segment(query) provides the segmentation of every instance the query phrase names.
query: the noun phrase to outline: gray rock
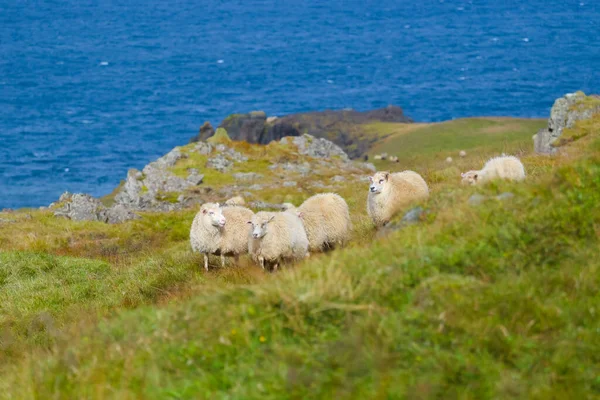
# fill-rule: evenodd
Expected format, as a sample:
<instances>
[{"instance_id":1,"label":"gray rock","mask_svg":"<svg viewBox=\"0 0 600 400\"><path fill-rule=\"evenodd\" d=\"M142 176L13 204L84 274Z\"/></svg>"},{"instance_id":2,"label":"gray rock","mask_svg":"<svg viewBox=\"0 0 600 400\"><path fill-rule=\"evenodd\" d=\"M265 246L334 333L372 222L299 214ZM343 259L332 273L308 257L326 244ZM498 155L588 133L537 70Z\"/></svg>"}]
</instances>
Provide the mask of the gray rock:
<instances>
[{"instance_id":1,"label":"gray rock","mask_svg":"<svg viewBox=\"0 0 600 400\"><path fill-rule=\"evenodd\" d=\"M59 199L59 203L65 202L70 200L73 195L73 194L67 191L61 195Z\"/></svg>"},{"instance_id":2,"label":"gray rock","mask_svg":"<svg viewBox=\"0 0 600 400\"><path fill-rule=\"evenodd\" d=\"M289 137L281 139L281 144L286 144L291 143L296 145L300 154L316 158L328 158L337 157L344 161L348 161L349 159L347 155L339 146L328 140L320 138L316 138L307 134L301 136Z\"/></svg>"},{"instance_id":3,"label":"gray rock","mask_svg":"<svg viewBox=\"0 0 600 400\"><path fill-rule=\"evenodd\" d=\"M284 187L293 187L297 186L297 182L293 181L285 181L283 184Z\"/></svg>"},{"instance_id":4,"label":"gray rock","mask_svg":"<svg viewBox=\"0 0 600 400\"><path fill-rule=\"evenodd\" d=\"M101 220L99 216L105 212L105 208L99 200L94 198L90 195L78 193L79 194L73 194L69 196L61 195L61 206L55 210L54 215L57 216L63 216L75 221L96 221Z\"/></svg>"},{"instance_id":5,"label":"gray rock","mask_svg":"<svg viewBox=\"0 0 600 400\"><path fill-rule=\"evenodd\" d=\"M591 118L595 114L600 112L600 104L595 107L578 107L577 104L581 103L587 97L581 92L568 94L556 100L552 107L547 127L538 131L534 137L534 148L535 152L545 154L555 154L557 150L556 145L562 135L565 128L572 128L577 121Z\"/></svg>"},{"instance_id":6,"label":"gray rock","mask_svg":"<svg viewBox=\"0 0 600 400\"><path fill-rule=\"evenodd\" d=\"M419 221L424 212L423 208L419 207L415 207L407 212L403 217L401 221L401 224L413 224Z\"/></svg>"},{"instance_id":7,"label":"gray rock","mask_svg":"<svg viewBox=\"0 0 600 400\"><path fill-rule=\"evenodd\" d=\"M514 197L515 196L513 193L509 192L504 192L497 196L496 195L496 199L503 201L504 200L508 200Z\"/></svg>"},{"instance_id":8,"label":"gray rock","mask_svg":"<svg viewBox=\"0 0 600 400\"><path fill-rule=\"evenodd\" d=\"M363 163L364 168L373 172L376 172L376 167L371 163Z\"/></svg>"},{"instance_id":9,"label":"gray rock","mask_svg":"<svg viewBox=\"0 0 600 400\"><path fill-rule=\"evenodd\" d=\"M224 172L228 170L233 164L233 162L228 159L222 154L218 154L218 155L208 160L208 161L205 167L214 169L220 172Z\"/></svg>"},{"instance_id":10,"label":"gray rock","mask_svg":"<svg viewBox=\"0 0 600 400\"><path fill-rule=\"evenodd\" d=\"M203 182L204 176L204 175L199 173L197 169L192 168L188 170L189 174L185 181L189 182L192 185L196 186L201 184Z\"/></svg>"},{"instance_id":11,"label":"gray rock","mask_svg":"<svg viewBox=\"0 0 600 400\"><path fill-rule=\"evenodd\" d=\"M116 204L106 210L104 214L105 222L112 224L122 223L129 220L142 218L121 204Z\"/></svg>"},{"instance_id":12,"label":"gray rock","mask_svg":"<svg viewBox=\"0 0 600 400\"><path fill-rule=\"evenodd\" d=\"M480 194L473 194L468 200L468 204L473 206L477 206L483 203L486 199L486 197Z\"/></svg>"},{"instance_id":13,"label":"gray rock","mask_svg":"<svg viewBox=\"0 0 600 400\"><path fill-rule=\"evenodd\" d=\"M251 186L247 189L252 190L262 190L263 188L263 186L258 184L255 184Z\"/></svg>"},{"instance_id":14,"label":"gray rock","mask_svg":"<svg viewBox=\"0 0 600 400\"><path fill-rule=\"evenodd\" d=\"M173 167L177 161L182 158L187 158L187 155L181 153L180 147L176 147L165 155L156 160L153 164L158 168Z\"/></svg>"},{"instance_id":15,"label":"gray rock","mask_svg":"<svg viewBox=\"0 0 600 400\"><path fill-rule=\"evenodd\" d=\"M403 217L400 222L396 223L387 224L383 227L378 230L376 236L377 238L381 238L387 235L392 232L397 231L405 227L405 226L414 224L419 222L421 217L425 212L422 207L417 206L407 211Z\"/></svg>"},{"instance_id":16,"label":"gray rock","mask_svg":"<svg viewBox=\"0 0 600 400\"><path fill-rule=\"evenodd\" d=\"M346 180L345 177L344 177L340 175L338 175L334 176L331 180L334 182L344 182Z\"/></svg>"},{"instance_id":17,"label":"gray rock","mask_svg":"<svg viewBox=\"0 0 600 400\"><path fill-rule=\"evenodd\" d=\"M202 155L207 155L213 152L213 147L210 143L202 142L198 142L194 147L194 151Z\"/></svg>"},{"instance_id":18,"label":"gray rock","mask_svg":"<svg viewBox=\"0 0 600 400\"><path fill-rule=\"evenodd\" d=\"M247 181L251 181L259 179L263 177L263 175L258 173L250 172L246 173L235 173L232 175L236 180Z\"/></svg>"},{"instance_id":19,"label":"gray rock","mask_svg":"<svg viewBox=\"0 0 600 400\"><path fill-rule=\"evenodd\" d=\"M268 167L272 170L278 169L282 169L290 172L299 173L303 175L307 175L312 170L311 165L307 162L300 164L287 162L287 163L278 164L274 164Z\"/></svg>"}]
</instances>

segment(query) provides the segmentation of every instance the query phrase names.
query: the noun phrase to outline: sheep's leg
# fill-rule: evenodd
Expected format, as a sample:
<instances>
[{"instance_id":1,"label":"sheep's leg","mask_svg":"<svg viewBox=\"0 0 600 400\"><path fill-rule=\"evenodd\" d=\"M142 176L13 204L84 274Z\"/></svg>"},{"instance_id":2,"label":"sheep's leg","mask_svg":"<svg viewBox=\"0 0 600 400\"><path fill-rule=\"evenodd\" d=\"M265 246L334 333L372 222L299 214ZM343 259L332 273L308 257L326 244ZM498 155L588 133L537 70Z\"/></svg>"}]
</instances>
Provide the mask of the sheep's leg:
<instances>
[{"instance_id":1,"label":"sheep's leg","mask_svg":"<svg viewBox=\"0 0 600 400\"><path fill-rule=\"evenodd\" d=\"M274 271L277 271L278 269L278 263L275 263L274 266Z\"/></svg>"},{"instance_id":2,"label":"sheep's leg","mask_svg":"<svg viewBox=\"0 0 600 400\"><path fill-rule=\"evenodd\" d=\"M204 267L207 272L208 270L208 256L205 252L203 255L204 255Z\"/></svg>"},{"instance_id":3,"label":"sheep's leg","mask_svg":"<svg viewBox=\"0 0 600 400\"><path fill-rule=\"evenodd\" d=\"M221 255L221 263L222 267L225 267L225 257L222 253Z\"/></svg>"},{"instance_id":4,"label":"sheep's leg","mask_svg":"<svg viewBox=\"0 0 600 400\"><path fill-rule=\"evenodd\" d=\"M310 256L310 252L307 252L305 256L305 258L309 258Z\"/></svg>"},{"instance_id":5,"label":"sheep's leg","mask_svg":"<svg viewBox=\"0 0 600 400\"><path fill-rule=\"evenodd\" d=\"M239 254L236 254L235 253L234 258L236 265L239 264L239 260L240 258Z\"/></svg>"},{"instance_id":6,"label":"sheep's leg","mask_svg":"<svg viewBox=\"0 0 600 400\"><path fill-rule=\"evenodd\" d=\"M261 266L263 270L265 269L264 260L264 256L263 258L262 256L258 258L260 266Z\"/></svg>"}]
</instances>

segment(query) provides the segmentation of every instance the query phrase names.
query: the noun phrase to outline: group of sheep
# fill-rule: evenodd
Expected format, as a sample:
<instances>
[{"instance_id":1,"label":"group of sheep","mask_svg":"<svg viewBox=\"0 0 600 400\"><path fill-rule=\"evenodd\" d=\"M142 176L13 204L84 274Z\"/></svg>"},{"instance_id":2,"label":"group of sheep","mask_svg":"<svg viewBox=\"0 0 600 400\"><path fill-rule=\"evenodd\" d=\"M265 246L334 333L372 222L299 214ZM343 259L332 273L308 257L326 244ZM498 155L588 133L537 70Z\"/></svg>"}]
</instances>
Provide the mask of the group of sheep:
<instances>
[{"instance_id":1,"label":"group of sheep","mask_svg":"<svg viewBox=\"0 0 600 400\"><path fill-rule=\"evenodd\" d=\"M346 243L349 239L352 227L348 206L343 198L333 192L313 195L298 207L286 203L286 211L274 212L254 212L243 206L244 200L240 197L235 197L229 200L222 206L216 203L203 204L193 221L190 236L192 249L204 255L204 267L208 271L208 254L220 255L222 265L226 264L224 256L235 256L236 262L240 255L248 253L263 269L270 266L276 271L280 262L298 260L308 257L310 253L324 251ZM396 214L412 202L426 199L429 195L428 185L420 175L412 170L394 173L379 171L369 178L370 183L367 201L367 213L377 227L385 225ZM473 170L461 174L462 183L474 185L496 179L519 181L525 179L525 170L520 160L512 156L503 156L490 159L481 170Z\"/></svg>"},{"instance_id":2,"label":"group of sheep","mask_svg":"<svg viewBox=\"0 0 600 400\"><path fill-rule=\"evenodd\" d=\"M374 160L388 160L391 162L395 162L395 163L399 162L399 158L396 156L395 156L390 155L389 157L387 153L380 153L382 154L378 154L374 155Z\"/></svg>"},{"instance_id":3,"label":"group of sheep","mask_svg":"<svg viewBox=\"0 0 600 400\"><path fill-rule=\"evenodd\" d=\"M224 256L234 256L237 262L239 255L247 253L264 268L271 265L275 271L281 261L298 260L309 256L309 252L323 251L345 243L349 238L352 226L348 206L343 198L333 192L314 195L297 208L290 204L284 212L260 212L254 213L249 209L241 205L243 199L238 197L229 200L224 206L214 203L207 203L202 205L192 224L190 238L192 249L204 255L204 267L208 271L208 254L221 255L222 266L225 264Z\"/></svg>"}]
</instances>

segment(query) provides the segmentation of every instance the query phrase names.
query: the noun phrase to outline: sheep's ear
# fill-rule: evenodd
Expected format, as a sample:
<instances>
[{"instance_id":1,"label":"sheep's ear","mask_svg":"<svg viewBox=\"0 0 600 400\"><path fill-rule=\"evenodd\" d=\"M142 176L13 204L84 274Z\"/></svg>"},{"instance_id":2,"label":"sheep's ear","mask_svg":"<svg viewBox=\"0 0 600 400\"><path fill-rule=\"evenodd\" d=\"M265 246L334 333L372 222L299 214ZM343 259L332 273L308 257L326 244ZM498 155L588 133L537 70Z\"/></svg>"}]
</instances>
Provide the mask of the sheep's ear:
<instances>
[{"instance_id":1,"label":"sheep's ear","mask_svg":"<svg viewBox=\"0 0 600 400\"><path fill-rule=\"evenodd\" d=\"M478 174L474 174L473 178L476 180L478 179Z\"/></svg>"},{"instance_id":2,"label":"sheep's ear","mask_svg":"<svg viewBox=\"0 0 600 400\"><path fill-rule=\"evenodd\" d=\"M300 218L302 218L304 215L304 213L302 212L297 212L297 216Z\"/></svg>"},{"instance_id":3,"label":"sheep's ear","mask_svg":"<svg viewBox=\"0 0 600 400\"><path fill-rule=\"evenodd\" d=\"M464 178L465 177L465 173L461 173L461 177Z\"/></svg>"},{"instance_id":4,"label":"sheep's ear","mask_svg":"<svg viewBox=\"0 0 600 400\"><path fill-rule=\"evenodd\" d=\"M205 214L207 213L207 210L206 209L202 209L202 213Z\"/></svg>"},{"instance_id":5,"label":"sheep's ear","mask_svg":"<svg viewBox=\"0 0 600 400\"><path fill-rule=\"evenodd\" d=\"M388 180L390 173L389 172L385 172L384 175L385 179Z\"/></svg>"},{"instance_id":6,"label":"sheep's ear","mask_svg":"<svg viewBox=\"0 0 600 400\"><path fill-rule=\"evenodd\" d=\"M373 180L373 177L369 176L369 180L372 184Z\"/></svg>"},{"instance_id":7,"label":"sheep's ear","mask_svg":"<svg viewBox=\"0 0 600 400\"><path fill-rule=\"evenodd\" d=\"M267 223L272 221L275 217L276 216L271 216L267 222Z\"/></svg>"}]
</instances>

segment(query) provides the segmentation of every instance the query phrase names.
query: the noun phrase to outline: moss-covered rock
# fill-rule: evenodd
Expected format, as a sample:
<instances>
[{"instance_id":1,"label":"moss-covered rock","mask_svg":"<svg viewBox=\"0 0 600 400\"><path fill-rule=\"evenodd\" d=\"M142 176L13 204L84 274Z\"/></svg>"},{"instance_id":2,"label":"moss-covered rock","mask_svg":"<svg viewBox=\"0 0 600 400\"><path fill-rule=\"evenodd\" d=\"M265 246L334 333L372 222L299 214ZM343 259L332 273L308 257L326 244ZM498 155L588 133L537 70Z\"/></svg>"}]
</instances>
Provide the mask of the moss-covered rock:
<instances>
[{"instance_id":1,"label":"moss-covered rock","mask_svg":"<svg viewBox=\"0 0 600 400\"><path fill-rule=\"evenodd\" d=\"M588 134L588 130L584 129L578 129L579 121L590 121L596 114L600 113L600 97L596 96L586 96L584 92L579 91L577 92L568 94L556 100L551 110L551 114L548 123L548 127L540 130L534 137L534 144L536 153L550 154L554 154L561 145L578 139Z\"/></svg>"},{"instance_id":2,"label":"moss-covered rock","mask_svg":"<svg viewBox=\"0 0 600 400\"><path fill-rule=\"evenodd\" d=\"M225 143L225 144L231 142L231 140L228 134L226 129L225 129L221 127L219 128L218 128L213 136L207 139L207 142L212 144Z\"/></svg>"}]
</instances>

